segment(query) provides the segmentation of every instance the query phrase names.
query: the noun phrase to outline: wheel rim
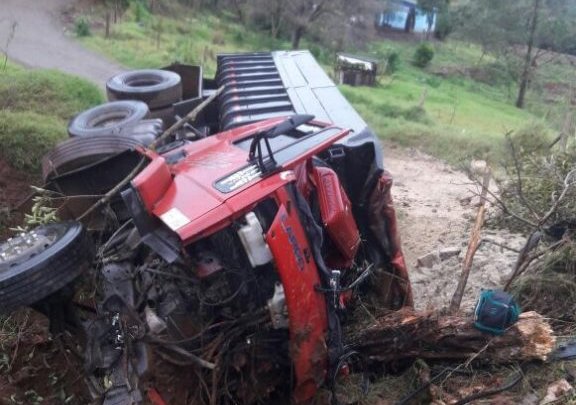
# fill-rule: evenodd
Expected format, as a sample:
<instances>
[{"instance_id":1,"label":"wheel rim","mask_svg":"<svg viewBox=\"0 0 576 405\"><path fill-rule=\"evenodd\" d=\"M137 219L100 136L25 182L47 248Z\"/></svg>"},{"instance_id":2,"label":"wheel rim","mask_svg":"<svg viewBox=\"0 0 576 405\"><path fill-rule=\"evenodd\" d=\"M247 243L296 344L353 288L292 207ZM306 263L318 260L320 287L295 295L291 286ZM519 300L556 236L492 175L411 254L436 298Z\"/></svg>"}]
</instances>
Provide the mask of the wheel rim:
<instances>
[{"instance_id":1,"label":"wheel rim","mask_svg":"<svg viewBox=\"0 0 576 405\"><path fill-rule=\"evenodd\" d=\"M59 239L60 235L56 229L52 228L44 228L42 229L37 229L26 232L22 232L15 236L0 244L0 273L6 270L16 266L32 258L50 247Z\"/></svg>"},{"instance_id":2,"label":"wheel rim","mask_svg":"<svg viewBox=\"0 0 576 405\"><path fill-rule=\"evenodd\" d=\"M127 86L132 87L149 87L157 85L161 83L161 80L156 80L152 78L142 78L140 79L134 79L126 81Z\"/></svg>"},{"instance_id":3,"label":"wheel rim","mask_svg":"<svg viewBox=\"0 0 576 405\"><path fill-rule=\"evenodd\" d=\"M131 115L131 110L118 110L104 114L89 121L87 127L90 128L109 128L114 127L123 122Z\"/></svg>"}]
</instances>

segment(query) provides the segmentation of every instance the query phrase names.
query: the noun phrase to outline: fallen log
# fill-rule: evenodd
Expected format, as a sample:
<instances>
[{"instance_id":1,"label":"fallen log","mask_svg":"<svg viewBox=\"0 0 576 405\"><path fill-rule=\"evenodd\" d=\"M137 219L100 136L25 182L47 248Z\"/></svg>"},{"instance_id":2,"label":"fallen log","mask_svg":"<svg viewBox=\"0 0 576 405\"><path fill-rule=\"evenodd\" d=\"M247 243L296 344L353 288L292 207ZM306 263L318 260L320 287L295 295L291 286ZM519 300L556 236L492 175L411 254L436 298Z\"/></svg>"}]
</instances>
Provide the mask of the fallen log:
<instances>
[{"instance_id":1,"label":"fallen log","mask_svg":"<svg viewBox=\"0 0 576 405\"><path fill-rule=\"evenodd\" d=\"M473 318L460 315L445 315L435 311L417 312L409 307L380 316L370 324L363 328L354 327L346 330L346 342L370 361L386 362L395 360L419 358L426 359L474 361L488 361L494 365L516 361L537 360L545 360L555 347L555 338L552 329L544 317L533 311L521 314L518 322L500 336L495 336L481 332L473 327Z\"/></svg>"}]
</instances>

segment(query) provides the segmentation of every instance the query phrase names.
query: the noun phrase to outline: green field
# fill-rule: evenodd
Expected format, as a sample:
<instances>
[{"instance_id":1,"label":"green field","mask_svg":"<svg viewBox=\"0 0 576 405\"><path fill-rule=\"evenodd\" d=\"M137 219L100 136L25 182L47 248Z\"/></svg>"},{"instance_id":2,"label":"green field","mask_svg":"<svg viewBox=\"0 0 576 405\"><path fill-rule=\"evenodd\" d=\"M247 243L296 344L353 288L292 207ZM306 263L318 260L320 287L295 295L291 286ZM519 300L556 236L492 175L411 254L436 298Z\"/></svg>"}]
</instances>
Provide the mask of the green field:
<instances>
[{"instance_id":1,"label":"green field","mask_svg":"<svg viewBox=\"0 0 576 405\"><path fill-rule=\"evenodd\" d=\"M515 91L514 82L499 71L498 61L481 53L478 47L456 42L434 43L435 57L430 66L424 70L414 67L411 61L418 42L396 42L380 40L371 44L364 53L383 60L392 51L397 52L400 60L399 68L394 74L382 76L376 88L341 86L342 91L379 135L404 145L418 147L453 163L472 157L498 161L504 155L503 134L537 123L542 128L551 127L539 117L550 114L550 108L541 102L537 91L530 93L529 110L519 110L513 106ZM132 8L128 10L121 22L113 26L110 38L105 39L101 31L93 29L93 35L81 39L87 46L105 54L131 68L159 67L175 61L202 64L206 75L213 75L215 68L215 56L221 52L288 49L290 43L280 40L275 40L260 32L248 30L228 17L209 14L194 14L184 8L178 9L179 18L159 17ZM304 43L304 47L309 47L328 72L332 74L333 54L314 44ZM492 83L485 83L450 71L467 68L475 68ZM566 74L566 68L553 67L562 74ZM542 136L552 136L546 129ZM549 69L546 74L553 75L554 71ZM442 70L450 73L441 76Z\"/></svg>"},{"instance_id":2,"label":"green field","mask_svg":"<svg viewBox=\"0 0 576 405\"><path fill-rule=\"evenodd\" d=\"M15 168L38 176L41 157L59 141L67 138L66 128L68 120L77 113L89 107L103 102L103 95L97 87L82 79L56 71L46 70L26 70L14 64L8 64L6 70L0 70L0 142L3 146L0 155L4 159Z\"/></svg>"}]
</instances>

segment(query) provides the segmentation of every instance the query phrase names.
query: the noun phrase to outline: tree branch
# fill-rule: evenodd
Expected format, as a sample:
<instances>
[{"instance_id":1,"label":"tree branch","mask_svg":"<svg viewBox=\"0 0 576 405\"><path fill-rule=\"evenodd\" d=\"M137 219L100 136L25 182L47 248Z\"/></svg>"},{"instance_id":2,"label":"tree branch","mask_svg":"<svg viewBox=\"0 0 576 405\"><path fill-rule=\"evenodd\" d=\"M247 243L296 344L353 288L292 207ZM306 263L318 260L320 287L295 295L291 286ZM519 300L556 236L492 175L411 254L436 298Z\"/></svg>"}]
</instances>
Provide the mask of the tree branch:
<instances>
[{"instance_id":1,"label":"tree branch","mask_svg":"<svg viewBox=\"0 0 576 405\"><path fill-rule=\"evenodd\" d=\"M520 200L528 209L534 217L535 219L539 221L541 217L526 199L523 192L523 184L521 174L521 170L518 158L514 144L510 137L511 132L509 131L505 136L511 151L516 173L517 181L517 190L518 196Z\"/></svg>"},{"instance_id":2,"label":"tree branch","mask_svg":"<svg viewBox=\"0 0 576 405\"><path fill-rule=\"evenodd\" d=\"M557 198L552 206L547 213L543 216L538 225L539 227L545 223L557 210L560 204L565 197L571 186L576 183L574 180L570 181L571 177L576 176L576 169L572 169L564 178L564 184L563 189L559 197Z\"/></svg>"}]
</instances>

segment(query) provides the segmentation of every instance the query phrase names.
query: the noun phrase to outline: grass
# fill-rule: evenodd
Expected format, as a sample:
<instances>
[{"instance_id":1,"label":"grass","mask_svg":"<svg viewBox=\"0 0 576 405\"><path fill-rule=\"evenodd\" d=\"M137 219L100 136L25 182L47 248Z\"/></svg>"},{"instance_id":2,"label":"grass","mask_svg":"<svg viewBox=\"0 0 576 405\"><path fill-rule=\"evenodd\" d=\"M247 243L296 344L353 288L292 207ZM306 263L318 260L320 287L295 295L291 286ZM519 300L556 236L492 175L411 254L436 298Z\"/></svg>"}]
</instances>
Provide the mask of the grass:
<instances>
[{"instance_id":1,"label":"grass","mask_svg":"<svg viewBox=\"0 0 576 405\"><path fill-rule=\"evenodd\" d=\"M410 61L418 43L400 43L383 41L373 44L368 52L377 58L383 59L386 54L393 51L398 53L402 62L399 71L391 76L381 78L379 85L374 88L341 86L341 91L380 136L406 146L417 147L454 164L472 158L482 158L497 163L505 157L504 134L517 131L527 126L547 127L539 116L529 111L515 108L507 86L496 83L491 85L463 77L455 76L441 77L433 72L453 68L470 66L480 60L481 52L475 47L457 43L437 44L434 58L430 67L424 70L412 66ZM492 64L493 60L485 56L484 64ZM547 130L541 136L551 137Z\"/></svg>"},{"instance_id":2,"label":"grass","mask_svg":"<svg viewBox=\"0 0 576 405\"><path fill-rule=\"evenodd\" d=\"M0 155L4 159L14 168L37 175L42 156L59 141L67 137L66 126L69 119L79 112L104 101L103 95L97 87L82 79L55 71L47 70L26 70L10 63L5 71L0 71L0 142L3 146Z\"/></svg>"},{"instance_id":3,"label":"grass","mask_svg":"<svg viewBox=\"0 0 576 405\"><path fill-rule=\"evenodd\" d=\"M130 68L156 68L167 65L175 61L202 65L207 75L214 75L216 67L216 55L220 53L280 49L287 48L289 44L254 31L247 30L239 24L210 14L200 13L194 14L182 6L178 11L182 18L176 19L159 16L146 15L137 22L134 9L129 7L122 23L114 25L110 38L106 39L102 32L81 39L85 45L106 55Z\"/></svg>"},{"instance_id":4,"label":"grass","mask_svg":"<svg viewBox=\"0 0 576 405\"><path fill-rule=\"evenodd\" d=\"M532 91L528 100L531 112L514 108L515 85L503 71L497 59L489 55L483 55L479 47L455 41L434 44L435 55L428 69L418 69L411 64L418 42L397 42L380 40L369 45L365 53L382 60L392 51L397 53L401 61L399 71L391 76L383 77L380 85L374 88L341 86L342 91L378 135L406 146L413 146L454 163L471 157L488 159L497 162L505 155L503 134L537 123L541 126L543 115L551 116L550 107L543 103L541 94ZM202 64L206 76L210 77L215 72L217 53L245 51L261 51L290 48L288 42L271 38L265 33L247 29L227 17L204 13L193 13L181 5L177 11L171 10L178 18L161 17L129 9L120 23L113 26L111 37L105 40L102 32L94 30L94 35L81 39L87 46L101 52L131 68L162 67L174 61ZM302 47L309 47L327 71L331 70L332 55L315 44L305 43ZM569 73L564 66L551 65L544 69L543 76L549 78L559 71L565 78ZM482 80L474 80L464 75L449 73L462 68L478 70ZM448 75L440 76L441 71L448 71Z\"/></svg>"},{"instance_id":5,"label":"grass","mask_svg":"<svg viewBox=\"0 0 576 405\"><path fill-rule=\"evenodd\" d=\"M364 88L341 86L342 92L379 135L404 145L418 147L454 163L464 158L472 157L496 160L501 159L503 154L503 136L506 132L517 129L540 120L525 110L519 110L508 104L465 89L458 85L445 81L432 86L424 80L416 80L412 76L401 73L390 83L373 88Z\"/></svg>"}]
</instances>

